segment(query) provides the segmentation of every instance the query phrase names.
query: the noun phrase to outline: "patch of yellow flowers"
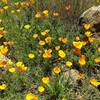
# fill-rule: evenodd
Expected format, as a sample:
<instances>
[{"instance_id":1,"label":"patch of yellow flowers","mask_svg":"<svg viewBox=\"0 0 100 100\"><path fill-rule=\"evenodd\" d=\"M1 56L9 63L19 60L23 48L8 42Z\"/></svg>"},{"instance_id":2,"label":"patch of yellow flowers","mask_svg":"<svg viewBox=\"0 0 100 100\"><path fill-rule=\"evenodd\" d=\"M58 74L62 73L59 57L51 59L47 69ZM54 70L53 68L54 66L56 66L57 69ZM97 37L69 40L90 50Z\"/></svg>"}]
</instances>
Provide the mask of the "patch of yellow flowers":
<instances>
[{"instance_id":1,"label":"patch of yellow flowers","mask_svg":"<svg viewBox=\"0 0 100 100\"><path fill-rule=\"evenodd\" d=\"M4 83L0 85L0 90L5 90L7 86L6 87L6 83L5 85Z\"/></svg>"},{"instance_id":2,"label":"patch of yellow flowers","mask_svg":"<svg viewBox=\"0 0 100 100\"><path fill-rule=\"evenodd\" d=\"M0 55L6 55L8 51L8 47L3 45L1 45L0 48Z\"/></svg>"},{"instance_id":3,"label":"patch of yellow flowers","mask_svg":"<svg viewBox=\"0 0 100 100\"><path fill-rule=\"evenodd\" d=\"M58 54L61 58L65 58L66 57L66 53L62 50L60 50L59 49Z\"/></svg>"},{"instance_id":4,"label":"patch of yellow flowers","mask_svg":"<svg viewBox=\"0 0 100 100\"><path fill-rule=\"evenodd\" d=\"M38 96L30 92L30 93L27 94L25 100L38 100Z\"/></svg>"}]
</instances>

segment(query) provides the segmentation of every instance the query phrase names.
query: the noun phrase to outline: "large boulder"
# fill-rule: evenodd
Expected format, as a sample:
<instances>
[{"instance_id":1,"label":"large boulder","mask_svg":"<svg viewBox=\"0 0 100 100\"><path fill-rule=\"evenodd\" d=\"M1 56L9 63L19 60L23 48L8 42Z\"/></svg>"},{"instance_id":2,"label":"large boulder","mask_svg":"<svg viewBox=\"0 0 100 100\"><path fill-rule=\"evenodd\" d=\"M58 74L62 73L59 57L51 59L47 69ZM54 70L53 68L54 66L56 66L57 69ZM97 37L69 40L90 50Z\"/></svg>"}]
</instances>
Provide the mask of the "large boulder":
<instances>
[{"instance_id":1,"label":"large boulder","mask_svg":"<svg viewBox=\"0 0 100 100\"><path fill-rule=\"evenodd\" d=\"M94 6L88 9L84 12L83 13L80 17L79 22L80 26L81 25L84 23L90 23L93 28L94 26L94 28L96 32L100 32L100 5L98 6Z\"/></svg>"}]
</instances>

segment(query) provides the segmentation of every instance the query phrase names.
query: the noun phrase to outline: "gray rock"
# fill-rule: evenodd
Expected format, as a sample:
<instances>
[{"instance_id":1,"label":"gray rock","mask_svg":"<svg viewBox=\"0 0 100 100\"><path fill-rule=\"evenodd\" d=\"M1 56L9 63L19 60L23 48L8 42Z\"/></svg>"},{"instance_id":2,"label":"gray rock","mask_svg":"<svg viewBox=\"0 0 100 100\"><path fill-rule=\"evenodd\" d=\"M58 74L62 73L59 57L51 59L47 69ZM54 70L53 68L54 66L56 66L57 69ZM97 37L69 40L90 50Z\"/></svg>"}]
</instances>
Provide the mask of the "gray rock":
<instances>
[{"instance_id":1,"label":"gray rock","mask_svg":"<svg viewBox=\"0 0 100 100\"><path fill-rule=\"evenodd\" d=\"M0 60L7 61L9 60L6 56L2 55L0 55Z\"/></svg>"},{"instance_id":2,"label":"gray rock","mask_svg":"<svg viewBox=\"0 0 100 100\"><path fill-rule=\"evenodd\" d=\"M66 79L71 78L72 79L75 84L76 82L79 78L79 76L78 78L79 72L78 71L74 69L69 69L71 70L68 70L64 72L63 71L63 75Z\"/></svg>"},{"instance_id":3,"label":"gray rock","mask_svg":"<svg viewBox=\"0 0 100 100\"><path fill-rule=\"evenodd\" d=\"M0 55L0 61L2 61L6 62L10 60L11 59L9 59L5 56L4 55ZM2 67L6 67L7 65L6 64Z\"/></svg>"},{"instance_id":4,"label":"gray rock","mask_svg":"<svg viewBox=\"0 0 100 100\"><path fill-rule=\"evenodd\" d=\"M88 9L84 12L83 13L80 17L79 22L80 26L81 25L84 23L90 23L92 27L93 26L94 27L96 32L100 32L100 5L98 6L94 6Z\"/></svg>"}]
</instances>

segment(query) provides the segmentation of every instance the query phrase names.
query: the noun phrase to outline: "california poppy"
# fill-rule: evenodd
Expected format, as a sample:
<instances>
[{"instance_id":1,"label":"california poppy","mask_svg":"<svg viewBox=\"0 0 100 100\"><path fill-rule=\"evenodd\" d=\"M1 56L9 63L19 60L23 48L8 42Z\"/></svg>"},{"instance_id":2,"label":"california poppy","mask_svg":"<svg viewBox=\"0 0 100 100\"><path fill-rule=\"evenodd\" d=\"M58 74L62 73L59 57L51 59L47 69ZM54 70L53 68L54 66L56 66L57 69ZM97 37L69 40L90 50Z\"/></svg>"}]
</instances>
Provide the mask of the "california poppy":
<instances>
[{"instance_id":1,"label":"california poppy","mask_svg":"<svg viewBox=\"0 0 100 100\"><path fill-rule=\"evenodd\" d=\"M86 59L85 55L81 55L79 59L79 64L81 65L85 65L86 61L85 59Z\"/></svg>"}]
</instances>

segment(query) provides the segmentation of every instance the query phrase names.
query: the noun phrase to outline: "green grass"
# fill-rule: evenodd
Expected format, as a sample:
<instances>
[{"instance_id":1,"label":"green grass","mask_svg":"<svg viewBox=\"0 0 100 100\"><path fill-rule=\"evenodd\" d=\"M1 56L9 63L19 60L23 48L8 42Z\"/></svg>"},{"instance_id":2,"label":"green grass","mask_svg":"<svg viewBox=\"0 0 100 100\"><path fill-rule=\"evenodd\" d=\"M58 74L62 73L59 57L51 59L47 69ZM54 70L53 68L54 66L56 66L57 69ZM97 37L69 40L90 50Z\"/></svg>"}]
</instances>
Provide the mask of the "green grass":
<instances>
[{"instance_id":1,"label":"green grass","mask_svg":"<svg viewBox=\"0 0 100 100\"><path fill-rule=\"evenodd\" d=\"M72 42L75 41L75 36L79 36L81 40L85 37L84 35L80 33L81 27L78 25L79 17L85 10L94 5L99 5L100 3L97 3L96 0L49 0L36 0L36 2L30 6L25 6L23 7L14 5L15 2L22 2L26 0L9 0L8 4L5 4L0 1L0 8L2 8L6 5L10 7L7 10L0 14L0 19L3 21L0 23L0 27L4 27L4 30L8 32L7 33L3 38L7 41L9 40L14 42L14 45L10 46L7 46L9 49L7 56L10 59L14 62L13 66L17 69L15 73L9 73L8 68L0 68L0 85L2 82L7 84L7 89L3 91L0 91L0 99L3 100L24 100L26 95L30 91L35 94L39 96L39 100L61 100L64 96L65 100L76 100L74 99L80 100L82 100L77 97L81 96L83 100L99 100L100 98L100 93L98 89L90 84L89 82L91 78L95 78L100 81L100 63L96 64L94 60L95 58L100 57L100 51L98 54L97 48L100 47L100 43L94 42L83 47L81 53L81 54L86 56L86 63L82 68L78 62L78 60L80 55L76 56L78 55L73 54L73 47L74 49ZM64 77L63 72L64 71L68 69L70 70L73 69L78 70L80 73L80 69L85 75L83 79L75 81L70 78L72 77ZM46 9L49 11L49 17L47 18L43 17L39 19L35 18L35 14L39 11L41 12ZM19 61L22 61L28 68L25 72L21 72L16 68L15 63ZM58 52L54 49L57 45L61 46L61 50L63 50L67 55L68 56L63 59L59 59ZM37 43L41 40L43 40L48 36L52 37L52 42L43 46L41 46ZM42 55L45 49L52 49L52 57L48 59L43 58ZM42 77L44 77L45 76L49 76L50 78L50 82L48 85L44 85L41 81ZM61 68L61 73L56 75L52 71L53 67L57 65ZM37 89L40 84L44 86L46 90L44 93L39 93ZM58 41L59 36L60 37L64 37L68 39L68 43L63 43ZM64 65L66 61L70 61L74 63L73 64L72 68L68 68ZM45 30L45 29L49 29L51 31L45 36L41 36L41 32ZM33 59L29 59L28 56L29 53L33 53L36 57ZM57 18L52 15L54 11L61 13L60 14ZM31 25L31 29L27 30L23 27L27 24ZM31 36L36 33L39 35L37 39L35 39ZM71 5L71 7L68 11L64 8L69 5ZM20 13L17 12L17 9L20 9ZM16 13L11 13L12 10L16 11L14 12ZM83 83L80 86L79 82ZM40 54L39 51L43 51ZM87 5L88 2L88 7Z\"/></svg>"}]
</instances>

